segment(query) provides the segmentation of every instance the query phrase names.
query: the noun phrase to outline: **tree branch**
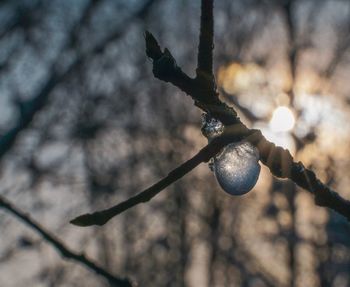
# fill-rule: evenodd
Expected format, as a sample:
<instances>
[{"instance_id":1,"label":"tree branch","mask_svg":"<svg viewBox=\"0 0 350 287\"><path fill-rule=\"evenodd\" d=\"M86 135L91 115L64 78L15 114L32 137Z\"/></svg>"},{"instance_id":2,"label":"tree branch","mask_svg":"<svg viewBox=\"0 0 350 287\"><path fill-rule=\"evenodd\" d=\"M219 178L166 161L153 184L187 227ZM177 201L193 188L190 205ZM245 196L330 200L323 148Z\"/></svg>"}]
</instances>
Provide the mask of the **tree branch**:
<instances>
[{"instance_id":1,"label":"tree branch","mask_svg":"<svg viewBox=\"0 0 350 287\"><path fill-rule=\"evenodd\" d=\"M188 173L202 162L207 162L229 143L245 140L250 142L258 148L260 153L260 160L270 169L271 173L278 177L291 179L296 184L310 192L315 196L315 203L320 206L328 207L343 215L350 221L350 202L342 198L335 192L321 182L311 170L305 168L301 162L296 163L288 151L271 143L262 135L261 131L253 129L249 129L242 124L237 124L226 127L223 135L212 140L208 145L203 148L192 158L173 170L164 178L145 190L134 196L110 208L90 214L84 214L70 221L72 224L83 227L95 225L103 225L115 216L131 208L140 203L147 202L168 186Z\"/></svg>"},{"instance_id":2,"label":"tree branch","mask_svg":"<svg viewBox=\"0 0 350 287\"><path fill-rule=\"evenodd\" d=\"M145 35L146 45L146 53L153 61L153 73L155 77L163 81L171 83L192 97L194 101L194 104L206 112L211 114L211 116L217 118L225 125L233 125L240 122L234 109L219 100L218 95L212 84L211 80L206 77L197 77L194 79L185 74L177 64L173 56L167 48L165 48L163 53L155 38L151 33L146 31Z\"/></svg>"},{"instance_id":3,"label":"tree branch","mask_svg":"<svg viewBox=\"0 0 350 287\"><path fill-rule=\"evenodd\" d=\"M183 72L168 49L162 51L155 37L147 31L145 35L147 56L153 60L153 73L155 77L163 81L171 83L192 97L195 105L219 120L225 125L224 133L199 151L195 156L171 172L164 178L149 188L129 199L108 209L90 214L86 214L73 219L71 223L79 226L102 225L113 217L142 202L148 201L169 185L185 175L202 162L206 162L220 151L227 144L244 140L251 142L259 151L260 161L268 167L273 175L282 178L287 178L314 195L316 204L330 208L342 215L350 221L350 201L344 199L317 178L313 171L306 169L301 162L295 163L289 151L268 141L259 130L248 129L239 119L234 109L219 100L214 80L197 71L197 76L194 80ZM205 47L206 37L202 36L202 28L206 25L204 19L210 16L210 8L212 8L212 1L202 0L201 37L199 50ZM198 55L198 60L203 56Z\"/></svg>"},{"instance_id":4,"label":"tree branch","mask_svg":"<svg viewBox=\"0 0 350 287\"><path fill-rule=\"evenodd\" d=\"M0 196L0 208L3 208L24 222L28 226L35 231L44 239L58 251L64 258L72 260L83 265L92 271L108 280L111 285L117 287L132 287L131 282L127 279L121 279L110 273L95 263L83 254L77 253L67 247L57 238L33 219L22 211L16 207L4 197Z\"/></svg>"},{"instance_id":5,"label":"tree branch","mask_svg":"<svg viewBox=\"0 0 350 287\"><path fill-rule=\"evenodd\" d=\"M273 175L282 178L288 178L301 187L315 195L315 203L320 206L328 207L338 212L350 220L350 202L341 197L320 181L312 171L305 168L301 162L295 163L289 151L277 146L265 139L259 130L261 136L254 144L258 148L260 156L260 161L268 167ZM219 120L225 125L227 131L234 127L237 131L237 125L239 126L238 130L242 131L246 130L245 134L251 134L250 130L241 122L233 108L229 107L212 94L198 85L202 85L202 82L198 82L195 78L187 89L181 89L193 98L195 105ZM178 72L180 69L169 51L163 52L161 51L157 42L152 36L146 38L146 49L156 49L152 53L148 53L149 56L156 55L153 59L153 71L157 71L161 64L162 73L154 73L155 77L161 80L171 83L180 88L185 84L182 80L188 77L182 71L180 78ZM147 40L152 37L157 45L148 46ZM166 78L162 77L166 74Z\"/></svg>"},{"instance_id":6,"label":"tree branch","mask_svg":"<svg viewBox=\"0 0 350 287\"><path fill-rule=\"evenodd\" d=\"M200 31L200 35L198 51L198 55L197 74L198 76L198 72L202 72L213 78L214 78L213 73L213 50L214 46L213 41L213 29L214 31L213 25L214 21L213 20L213 0L202 0L201 5Z\"/></svg>"},{"instance_id":7,"label":"tree branch","mask_svg":"<svg viewBox=\"0 0 350 287\"><path fill-rule=\"evenodd\" d=\"M108 209L89 214L82 215L70 221L73 224L79 226L104 225L108 221L115 216L136 205L150 200L161 191L188 173L202 162L207 162L214 155L219 152L221 148L225 146L225 145L220 138L214 140L209 144L203 148L193 157L178 167L173 170L164 178L145 190L130 198Z\"/></svg>"}]
</instances>

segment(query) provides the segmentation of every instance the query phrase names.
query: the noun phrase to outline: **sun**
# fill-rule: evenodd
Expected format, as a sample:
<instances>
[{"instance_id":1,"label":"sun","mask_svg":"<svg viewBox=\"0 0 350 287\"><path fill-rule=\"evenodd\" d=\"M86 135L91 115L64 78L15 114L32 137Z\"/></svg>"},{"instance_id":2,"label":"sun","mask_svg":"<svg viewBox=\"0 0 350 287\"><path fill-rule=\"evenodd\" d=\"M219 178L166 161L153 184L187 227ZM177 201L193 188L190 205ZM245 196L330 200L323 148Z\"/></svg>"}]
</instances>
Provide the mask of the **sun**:
<instances>
[{"instance_id":1,"label":"sun","mask_svg":"<svg viewBox=\"0 0 350 287\"><path fill-rule=\"evenodd\" d=\"M269 124L272 131L277 132L287 132L293 129L293 128L295 124L295 117L292 111L288 107L284 106L278 106L274 111L271 119Z\"/></svg>"}]
</instances>

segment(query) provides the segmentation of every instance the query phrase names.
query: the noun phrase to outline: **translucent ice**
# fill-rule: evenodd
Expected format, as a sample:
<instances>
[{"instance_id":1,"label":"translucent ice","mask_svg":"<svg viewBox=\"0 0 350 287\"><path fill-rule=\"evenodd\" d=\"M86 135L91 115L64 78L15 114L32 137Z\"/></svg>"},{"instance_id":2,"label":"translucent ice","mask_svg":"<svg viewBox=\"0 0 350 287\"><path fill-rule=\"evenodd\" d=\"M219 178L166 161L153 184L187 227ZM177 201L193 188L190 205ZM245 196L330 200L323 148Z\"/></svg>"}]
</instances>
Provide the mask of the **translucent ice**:
<instances>
[{"instance_id":1,"label":"translucent ice","mask_svg":"<svg viewBox=\"0 0 350 287\"><path fill-rule=\"evenodd\" d=\"M204 135L204 136L208 138L208 141L210 141L214 138L218 136L222 133L224 129L224 125L218 120L212 117L205 113L203 114L202 115L202 131Z\"/></svg>"},{"instance_id":2,"label":"translucent ice","mask_svg":"<svg viewBox=\"0 0 350 287\"><path fill-rule=\"evenodd\" d=\"M209 165L210 169L214 172L219 183L224 191L232 195L242 195L248 192L253 188L257 181L260 173L259 156L259 152L253 145L248 142L243 141L241 142L233 143L226 146L220 153L210 160ZM214 138L222 134L224 130L224 125L218 120L207 114L203 114L202 121L202 132L207 137L209 142Z\"/></svg>"},{"instance_id":3,"label":"translucent ice","mask_svg":"<svg viewBox=\"0 0 350 287\"><path fill-rule=\"evenodd\" d=\"M232 195L242 195L250 191L256 183L258 179L260 171L260 166L258 162L259 158L259 154L256 148L248 142L240 142L236 143L233 143L226 146L221 153L214 158L214 170L217 180L224 191Z\"/></svg>"}]
</instances>

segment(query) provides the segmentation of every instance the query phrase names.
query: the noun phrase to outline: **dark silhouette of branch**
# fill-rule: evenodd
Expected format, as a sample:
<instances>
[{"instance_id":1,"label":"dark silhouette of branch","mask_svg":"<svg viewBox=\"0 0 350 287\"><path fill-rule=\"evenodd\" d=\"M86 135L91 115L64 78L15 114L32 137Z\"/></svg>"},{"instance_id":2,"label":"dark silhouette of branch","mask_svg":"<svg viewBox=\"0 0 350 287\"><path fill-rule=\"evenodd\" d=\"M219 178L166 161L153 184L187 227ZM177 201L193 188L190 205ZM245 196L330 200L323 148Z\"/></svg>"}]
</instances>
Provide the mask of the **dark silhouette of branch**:
<instances>
[{"instance_id":1,"label":"dark silhouette of branch","mask_svg":"<svg viewBox=\"0 0 350 287\"><path fill-rule=\"evenodd\" d=\"M102 225L113 217L142 202L148 201L166 187L185 175L202 162L206 162L212 157L216 155L224 146L232 142L237 142L244 139L252 143L259 151L260 157L260 161L268 167L273 175L282 178L287 178L314 195L316 205L328 207L339 213L345 217L350 221L350 201L343 198L318 179L313 171L306 169L301 162L294 162L292 156L289 151L266 140L266 139L259 130L248 129L239 119L235 110L224 103L217 97L217 91L213 87L211 78L198 76L194 79L186 75L176 63L175 59L167 48L162 51L155 37L147 31L145 35L146 45L146 53L153 61L153 73L155 77L163 81L171 83L192 97L195 105L219 120L225 125L225 129L224 133L198 152L195 156L171 172L164 178L146 190L127 200L108 209L90 214L82 215L72 220L71 223L79 226ZM202 5L208 2L206 0L202 0Z\"/></svg>"},{"instance_id":2,"label":"dark silhouette of branch","mask_svg":"<svg viewBox=\"0 0 350 287\"><path fill-rule=\"evenodd\" d=\"M200 35L198 51L197 75L199 71L205 73L209 76L213 77L213 47L214 49L213 40L213 29L214 31L213 24L213 0L203 0L201 6L200 31Z\"/></svg>"},{"instance_id":3,"label":"dark silhouette of branch","mask_svg":"<svg viewBox=\"0 0 350 287\"><path fill-rule=\"evenodd\" d=\"M123 202L120 203L108 209L90 214L85 214L78 217L70 221L73 224L79 226L104 225L108 221L115 216L136 205L140 203L146 202L150 200L161 191L171 184L182 177L188 173L202 162L206 162L222 148L226 144L216 144L217 139L203 148L193 157L178 167L173 170L164 178L145 190Z\"/></svg>"},{"instance_id":4,"label":"dark silhouette of branch","mask_svg":"<svg viewBox=\"0 0 350 287\"><path fill-rule=\"evenodd\" d=\"M54 247L63 257L67 259L72 260L84 266L93 271L97 274L107 279L109 283L113 286L120 287L131 287L132 285L130 281L126 279L119 278L109 272L96 264L82 253L77 253L70 249L50 232L29 216L19 209L6 199L0 195L0 208L3 208L24 222L28 226L35 231L48 243Z\"/></svg>"},{"instance_id":5,"label":"dark silhouette of branch","mask_svg":"<svg viewBox=\"0 0 350 287\"><path fill-rule=\"evenodd\" d=\"M335 192L321 182L311 170L306 169L301 162L293 162L293 158L288 150L276 146L272 143L266 140L260 132L260 139L254 142L260 153L260 161L267 166L268 166L273 175L283 178L289 178L301 187L307 190L315 195L315 201L317 205L328 207L338 212L350 220L350 202L342 198ZM196 79L192 79L183 73L168 50L164 52L159 51L150 53L148 55L163 55L158 58L153 58L153 70L155 77L167 82L170 82L184 91L194 99L195 105L199 107L221 121L226 127L227 133L233 126L236 131L238 130L243 134L251 134L250 130L241 122L233 108L229 107L211 94L199 94L199 91L205 92L205 90L195 86L199 84ZM155 41L154 36L148 36L151 38ZM159 67L163 73L159 73ZM230 137L234 140L232 133ZM146 47L150 48L146 42ZM160 47L155 45L151 47Z\"/></svg>"}]
</instances>

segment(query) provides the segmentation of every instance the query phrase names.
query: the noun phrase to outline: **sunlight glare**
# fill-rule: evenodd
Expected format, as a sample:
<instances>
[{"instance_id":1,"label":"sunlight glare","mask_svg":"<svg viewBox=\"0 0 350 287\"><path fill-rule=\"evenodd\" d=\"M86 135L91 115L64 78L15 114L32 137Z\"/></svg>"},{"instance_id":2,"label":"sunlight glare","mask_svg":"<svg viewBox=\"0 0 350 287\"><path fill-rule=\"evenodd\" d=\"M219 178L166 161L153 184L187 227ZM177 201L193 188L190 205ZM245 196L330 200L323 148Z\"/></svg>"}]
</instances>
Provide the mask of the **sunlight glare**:
<instances>
[{"instance_id":1,"label":"sunlight glare","mask_svg":"<svg viewBox=\"0 0 350 287\"><path fill-rule=\"evenodd\" d=\"M293 113L288 107L284 106L280 106L274 110L272 117L270 121L270 128L275 132L286 132L292 130L295 124L295 118Z\"/></svg>"}]
</instances>

